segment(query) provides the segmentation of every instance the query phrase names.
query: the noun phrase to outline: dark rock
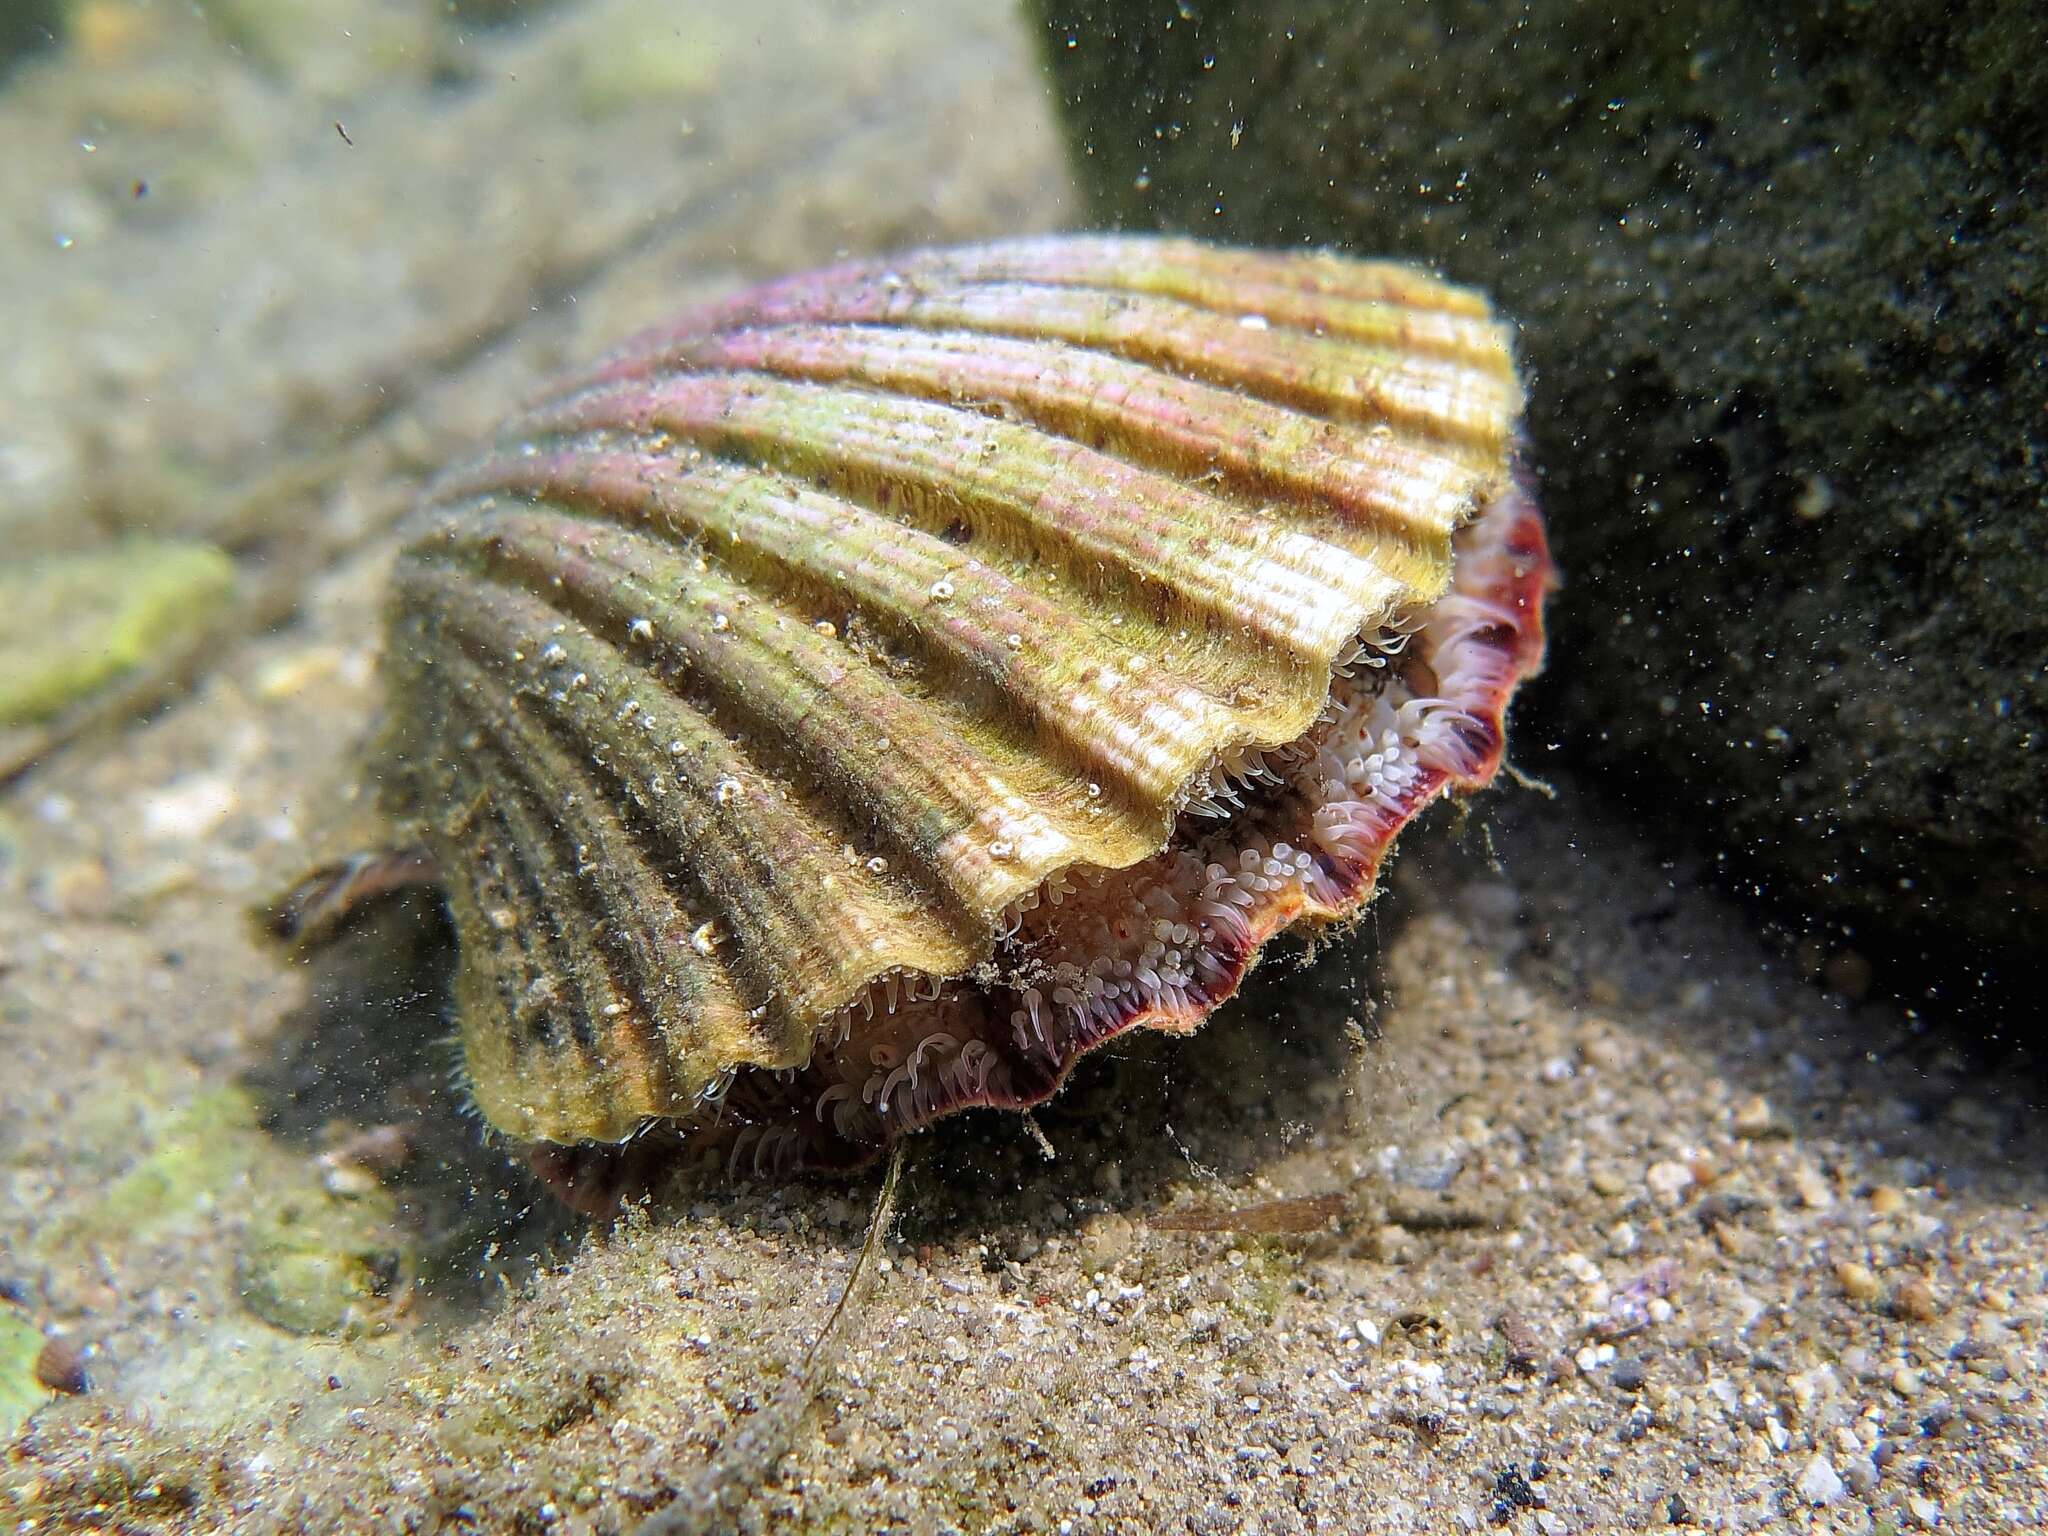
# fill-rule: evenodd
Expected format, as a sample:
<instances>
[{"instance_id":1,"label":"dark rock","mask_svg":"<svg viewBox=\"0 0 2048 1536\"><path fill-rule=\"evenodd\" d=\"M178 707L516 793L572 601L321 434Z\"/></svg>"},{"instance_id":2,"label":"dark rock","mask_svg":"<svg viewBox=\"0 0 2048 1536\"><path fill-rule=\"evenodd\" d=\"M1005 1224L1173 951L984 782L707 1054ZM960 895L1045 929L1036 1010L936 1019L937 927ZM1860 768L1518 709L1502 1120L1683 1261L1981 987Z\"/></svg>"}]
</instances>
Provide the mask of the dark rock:
<instances>
[{"instance_id":1,"label":"dark rock","mask_svg":"<svg viewBox=\"0 0 2048 1536\"><path fill-rule=\"evenodd\" d=\"M1813 931L1817 969L1842 950L1877 962L1880 984L1947 984L1953 994L2012 964L2048 909L2048 603L2048 373L2042 341L2048 280L2048 51L2038 10L2021 0L1966 5L1822 3L1767 14L1734 0L1671 9L1314 0L1236 8L1155 0L1035 0L1080 172L1103 221L1257 242L1313 241L1414 257L1490 290L1524 328L1534 457L1563 572L1549 676L1526 715L1517 755L1534 770L1585 763Z\"/></svg>"},{"instance_id":2,"label":"dark rock","mask_svg":"<svg viewBox=\"0 0 2048 1536\"><path fill-rule=\"evenodd\" d=\"M54 1335L46 1340L34 1361L34 1375L39 1384L51 1391L68 1395L80 1394L90 1389L91 1383L87 1369L85 1350L74 1340Z\"/></svg>"}]
</instances>

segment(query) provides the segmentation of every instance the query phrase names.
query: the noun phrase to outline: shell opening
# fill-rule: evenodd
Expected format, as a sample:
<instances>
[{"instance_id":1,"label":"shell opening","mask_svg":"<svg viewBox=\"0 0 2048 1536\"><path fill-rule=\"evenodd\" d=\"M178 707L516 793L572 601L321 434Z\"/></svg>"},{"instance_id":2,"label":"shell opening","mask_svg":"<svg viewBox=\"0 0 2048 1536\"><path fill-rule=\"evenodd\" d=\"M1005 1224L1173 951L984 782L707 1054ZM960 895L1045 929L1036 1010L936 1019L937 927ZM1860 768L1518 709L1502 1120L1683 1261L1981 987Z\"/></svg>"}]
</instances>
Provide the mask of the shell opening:
<instances>
[{"instance_id":1,"label":"shell opening","mask_svg":"<svg viewBox=\"0 0 2048 1536\"><path fill-rule=\"evenodd\" d=\"M769 1172L862 1160L893 1136L967 1105L1034 1103L1054 1091L1076 1058L1133 1026L1187 1032L1232 993L1264 942L1298 919L1337 923L1360 911L1395 832L1442 791L1480 786L1497 767L1506 694L1532 668L1540 643L1530 568L1505 559L1504 547L1528 535L1526 502L1511 492L1462 534L1458 587L1434 608L1354 641L1334 675L1329 708L1304 736L1280 748L1226 753L1182 811L1173 840L1158 854L1121 871L1079 867L1058 872L1003 911L994 959L966 977L880 977L857 1002L839 1011L809 1065L786 1084L759 1070L741 1072L730 1097L741 1127L684 1134L710 1146L726 1146L727 1166Z\"/></svg>"}]
</instances>

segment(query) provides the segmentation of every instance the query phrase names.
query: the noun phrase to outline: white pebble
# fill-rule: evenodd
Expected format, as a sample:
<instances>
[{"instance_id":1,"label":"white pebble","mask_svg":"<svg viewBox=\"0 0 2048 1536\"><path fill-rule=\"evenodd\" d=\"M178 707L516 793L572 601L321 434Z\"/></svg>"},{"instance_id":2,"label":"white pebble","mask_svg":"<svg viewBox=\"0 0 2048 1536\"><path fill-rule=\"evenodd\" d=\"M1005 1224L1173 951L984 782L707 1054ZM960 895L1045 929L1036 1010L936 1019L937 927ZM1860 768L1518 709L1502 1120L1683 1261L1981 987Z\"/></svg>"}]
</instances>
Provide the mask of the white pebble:
<instances>
[{"instance_id":1,"label":"white pebble","mask_svg":"<svg viewBox=\"0 0 2048 1536\"><path fill-rule=\"evenodd\" d=\"M145 799L142 810L144 836L152 841L200 840L219 828L239 806L239 796L232 782L214 775L194 774L180 777Z\"/></svg>"},{"instance_id":2,"label":"white pebble","mask_svg":"<svg viewBox=\"0 0 2048 1536\"><path fill-rule=\"evenodd\" d=\"M1651 1164L1646 1172L1645 1181L1652 1194L1665 1203L1678 1204L1696 1182L1694 1173L1687 1163L1665 1160Z\"/></svg>"},{"instance_id":3,"label":"white pebble","mask_svg":"<svg viewBox=\"0 0 2048 1536\"><path fill-rule=\"evenodd\" d=\"M1806 1466L1798 1481L1798 1493L1808 1503L1818 1507L1836 1502L1844 1495L1845 1484L1825 1455L1817 1454Z\"/></svg>"}]
</instances>

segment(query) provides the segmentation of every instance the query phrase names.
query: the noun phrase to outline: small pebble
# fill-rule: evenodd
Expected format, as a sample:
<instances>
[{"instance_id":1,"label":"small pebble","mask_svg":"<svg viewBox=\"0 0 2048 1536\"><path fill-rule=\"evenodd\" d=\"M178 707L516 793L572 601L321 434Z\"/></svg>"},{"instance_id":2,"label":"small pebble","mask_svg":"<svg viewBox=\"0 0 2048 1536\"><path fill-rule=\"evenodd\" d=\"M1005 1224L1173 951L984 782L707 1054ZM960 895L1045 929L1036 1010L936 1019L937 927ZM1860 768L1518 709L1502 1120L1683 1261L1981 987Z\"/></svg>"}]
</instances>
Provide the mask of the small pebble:
<instances>
[{"instance_id":1,"label":"small pebble","mask_svg":"<svg viewBox=\"0 0 2048 1536\"><path fill-rule=\"evenodd\" d=\"M1613 1035L1602 1031L1589 1031L1579 1040L1580 1055L1590 1066L1604 1070L1615 1070L1627 1064L1627 1054Z\"/></svg>"},{"instance_id":2,"label":"small pebble","mask_svg":"<svg viewBox=\"0 0 2048 1536\"><path fill-rule=\"evenodd\" d=\"M1836 1277L1845 1295L1856 1302L1868 1301L1876 1297L1879 1291L1879 1283L1875 1274L1864 1264L1852 1261L1845 1261L1837 1264L1835 1268Z\"/></svg>"},{"instance_id":3,"label":"small pebble","mask_svg":"<svg viewBox=\"0 0 2048 1536\"><path fill-rule=\"evenodd\" d=\"M1879 1470L1869 1458L1857 1457L1850 1461L1844 1471L1844 1478L1849 1488L1859 1495L1867 1495L1874 1491L1879 1481Z\"/></svg>"},{"instance_id":4,"label":"small pebble","mask_svg":"<svg viewBox=\"0 0 2048 1536\"><path fill-rule=\"evenodd\" d=\"M1932 1288L1924 1279L1913 1277L1902 1282L1893 1294L1891 1308L1895 1315L1914 1322L1931 1322L1942 1316L1942 1310Z\"/></svg>"},{"instance_id":5,"label":"small pebble","mask_svg":"<svg viewBox=\"0 0 2048 1536\"><path fill-rule=\"evenodd\" d=\"M35 1360L33 1370L37 1382L50 1391L74 1396L87 1391L91 1384L85 1366L85 1352L76 1341L58 1335L46 1339Z\"/></svg>"},{"instance_id":6,"label":"small pebble","mask_svg":"<svg viewBox=\"0 0 2048 1536\"><path fill-rule=\"evenodd\" d=\"M1806 1502L1817 1507L1835 1503L1846 1492L1843 1480L1825 1456L1817 1454L1806 1466L1798 1481L1798 1492Z\"/></svg>"},{"instance_id":7,"label":"small pebble","mask_svg":"<svg viewBox=\"0 0 2048 1536\"><path fill-rule=\"evenodd\" d=\"M1660 1202L1672 1205L1680 1203L1696 1181L1693 1169L1686 1163L1668 1160L1652 1163L1645 1173L1645 1182L1652 1193Z\"/></svg>"},{"instance_id":8,"label":"small pebble","mask_svg":"<svg viewBox=\"0 0 2048 1536\"><path fill-rule=\"evenodd\" d=\"M215 831L237 810L240 800L235 785L223 776L196 773L182 776L146 797L142 803L142 835L150 841L200 841Z\"/></svg>"},{"instance_id":9,"label":"small pebble","mask_svg":"<svg viewBox=\"0 0 2048 1536\"><path fill-rule=\"evenodd\" d=\"M1870 1193L1869 1202L1873 1215L1883 1217L1896 1214L1906 1206L1905 1195L1894 1186L1879 1186Z\"/></svg>"},{"instance_id":10,"label":"small pebble","mask_svg":"<svg viewBox=\"0 0 2048 1536\"><path fill-rule=\"evenodd\" d=\"M1781 1129L1767 1100L1760 1095L1751 1097L1735 1108L1732 1117L1732 1128L1737 1135L1752 1138L1759 1138L1780 1133Z\"/></svg>"},{"instance_id":11,"label":"small pebble","mask_svg":"<svg viewBox=\"0 0 2048 1536\"><path fill-rule=\"evenodd\" d=\"M1574 1357L1575 1365L1582 1374L1590 1375L1595 1371L1612 1363L1617 1355L1613 1344L1587 1344L1577 1351Z\"/></svg>"},{"instance_id":12,"label":"small pebble","mask_svg":"<svg viewBox=\"0 0 2048 1536\"><path fill-rule=\"evenodd\" d=\"M1824 1175L1810 1163L1801 1163L1793 1171L1792 1182L1802 1205L1811 1210L1827 1210L1835 1203L1834 1191Z\"/></svg>"}]
</instances>

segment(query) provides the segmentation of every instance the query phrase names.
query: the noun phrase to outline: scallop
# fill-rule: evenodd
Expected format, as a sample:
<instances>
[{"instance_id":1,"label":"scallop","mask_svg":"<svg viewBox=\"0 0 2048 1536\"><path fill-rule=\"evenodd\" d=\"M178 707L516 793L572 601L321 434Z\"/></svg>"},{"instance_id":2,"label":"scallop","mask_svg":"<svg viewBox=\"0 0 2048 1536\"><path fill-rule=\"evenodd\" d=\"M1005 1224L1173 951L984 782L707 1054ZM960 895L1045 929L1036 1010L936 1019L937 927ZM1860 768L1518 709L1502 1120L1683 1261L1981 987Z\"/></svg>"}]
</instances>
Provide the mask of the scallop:
<instances>
[{"instance_id":1,"label":"scallop","mask_svg":"<svg viewBox=\"0 0 2048 1536\"><path fill-rule=\"evenodd\" d=\"M398 837L444 885L460 941L456 1004L469 1090L495 1127L538 1143L618 1142L663 1119L748 1169L847 1166L952 1109L1041 1101L1092 1046L1134 1027L1188 1031L1227 997L1274 933L1356 914L1396 831L1437 794L1480 788L1500 764L1507 698L1538 663L1549 558L1514 457L1521 398L1507 329L1479 295L1403 265L1157 239L1075 235L918 252L781 280L705 305L638 339L510 422L487 453L436 483L395 569L384 666L391 706L378 772Z\"/></svg>"}]
</instances>

